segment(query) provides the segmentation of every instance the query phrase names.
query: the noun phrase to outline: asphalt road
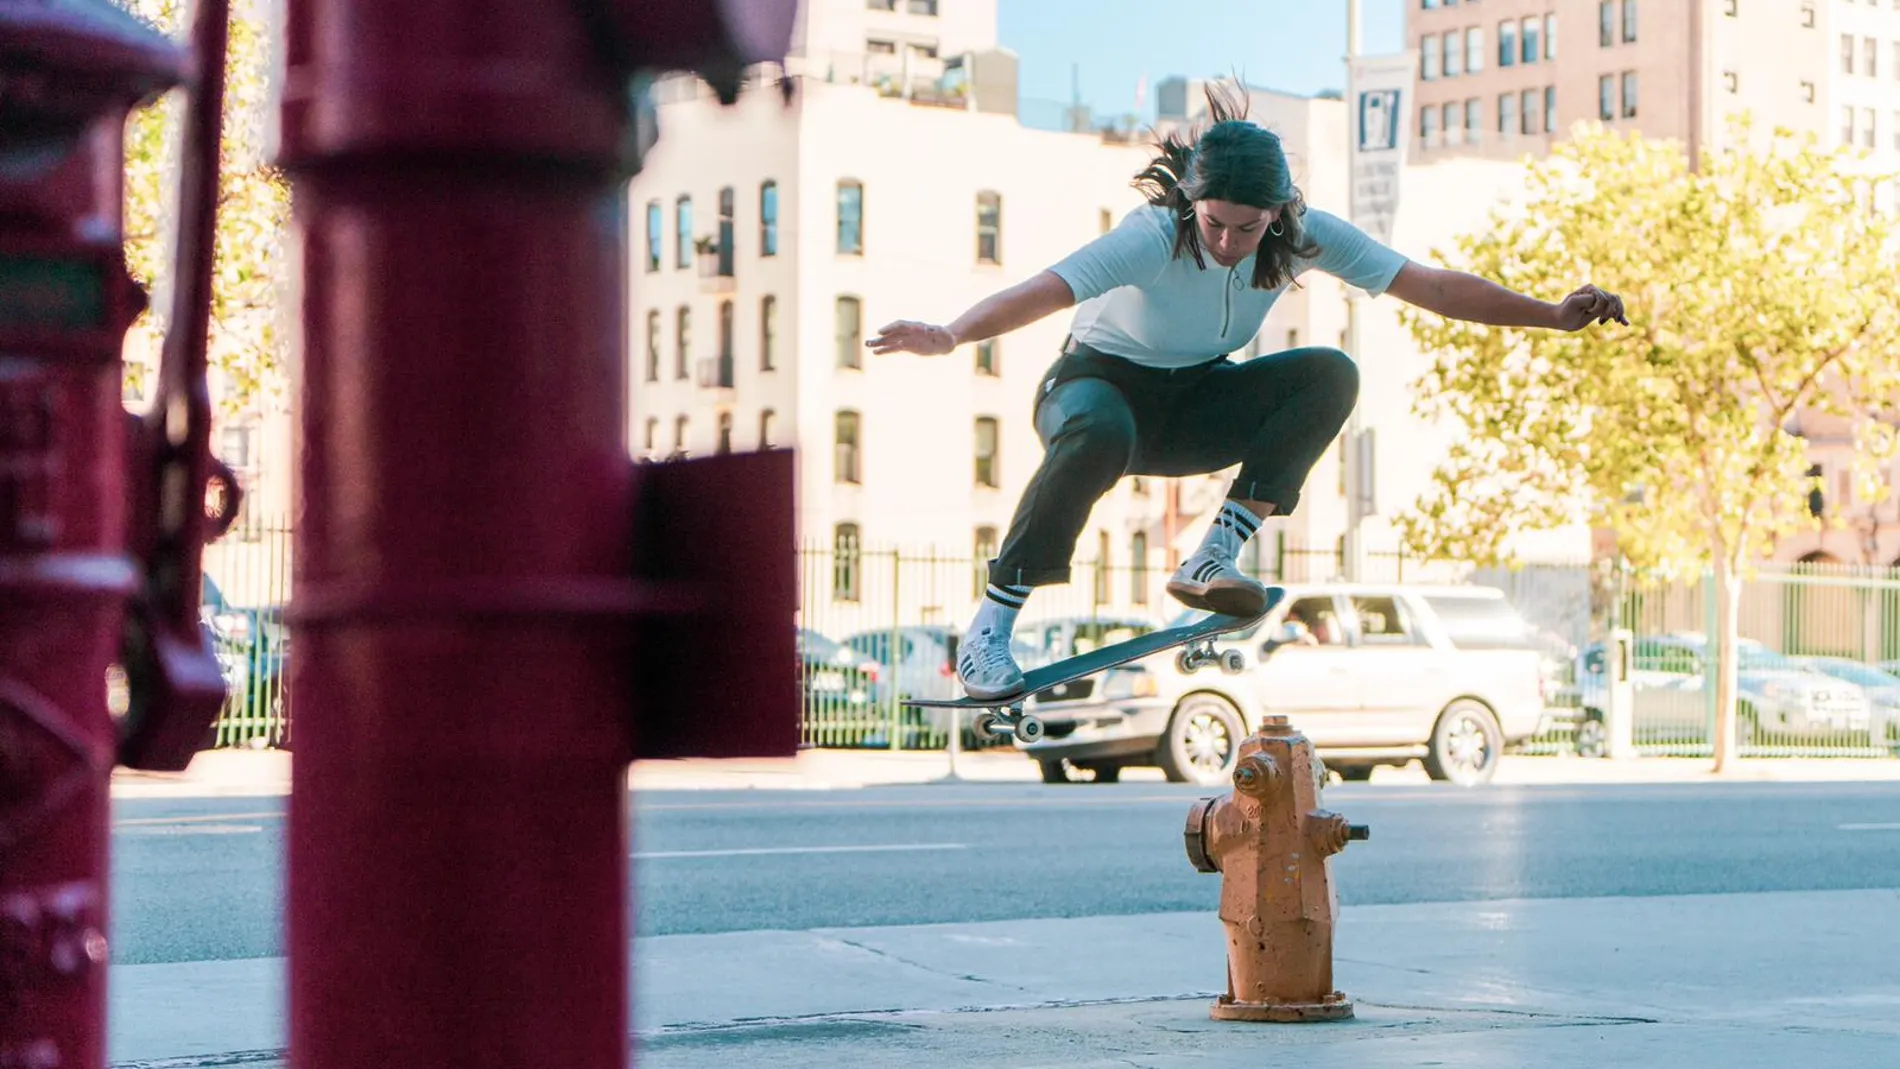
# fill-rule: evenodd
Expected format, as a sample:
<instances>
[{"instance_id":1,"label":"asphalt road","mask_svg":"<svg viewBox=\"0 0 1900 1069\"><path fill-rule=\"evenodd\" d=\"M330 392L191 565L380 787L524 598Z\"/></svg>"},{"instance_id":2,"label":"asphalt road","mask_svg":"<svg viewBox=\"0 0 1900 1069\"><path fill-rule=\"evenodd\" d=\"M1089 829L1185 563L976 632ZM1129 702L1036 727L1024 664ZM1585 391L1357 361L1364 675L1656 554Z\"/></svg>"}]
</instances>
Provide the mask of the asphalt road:
<instances>
[{"instance_id":1,"label":"asphalt road","mask_svg":"<svg viewBox=\"0 0 1900 1069\"><path fill-rule=\"evenodd\" d=\"M1114 785L963 784L820 792L652 792L641 794L634 823L635 926L642 935L953 922L1213 909L1220 877L1194 872L1183 851L1181 835L1189 805L1208 790L1137 782ZM1343 904L1900 887L1900 783L1830 783L1480 788L1348 784L1328 788L1325 806L1373 829L1334 861ZM283 828L282 799L121 800L115 804L113 961L123 964L276 956L283 952L278 928Z\"/></svg>"}]
</instances>

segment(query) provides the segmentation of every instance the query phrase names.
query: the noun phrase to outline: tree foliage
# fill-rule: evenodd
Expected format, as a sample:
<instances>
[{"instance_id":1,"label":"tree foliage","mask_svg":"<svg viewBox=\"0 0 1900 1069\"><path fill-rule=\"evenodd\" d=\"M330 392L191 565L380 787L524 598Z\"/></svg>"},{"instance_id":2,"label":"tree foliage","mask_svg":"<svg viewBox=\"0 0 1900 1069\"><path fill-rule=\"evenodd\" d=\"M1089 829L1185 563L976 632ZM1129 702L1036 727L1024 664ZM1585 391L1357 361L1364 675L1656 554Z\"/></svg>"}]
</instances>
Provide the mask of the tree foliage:
<instances>
[{"instance_id":1,"label":"tree foliage","mask_svg":"<svg viewBox=\"0 0 1900 1069\"><path fill-rule=\"evenodd\" d=\"M1900 254L1895 217L1872 207L1873 193L1884 179L1855 159L1779 129L1759 150L1708 151L1694 172L1678 145L1594 129L1556 146L1548 158L1529 165L1527 197L1460 242L1456 265L1524 292L1558 295L1586 279L1623 296L1632 327L1563 333L1499 329L1402 311L1414 338L1438 357L1416 388L1419 414L1455 420L1469 431L1434 475L1435 491L1400 521L1413 549L1480 560L1500 560L1513 532L1583 522L1611 529L1634 565L1676 572L1755 560L1778 538L1814 524L1806 509L1808 459L1798 420L1821 413L1845 421L1860 444L1860 488L1874 493L1896 446L1892 420L1900 393L1900 308L1889 292ZM1734 130L1733 144L1748 144L1746 122Z\"/></svg>"},{"instance_id":2,"label":"tree foliage","mask_svg":"<svg viewBox=\"0 0 1900 1069\"><path fill-rule=\"evenodd\" d=\"M1895 419L1900 400L1900 306L1890 292L1900 260L1900 225L1875 196L1893 176L1872 174L1864 156L1823 149L1782 129L1749 148L1752 131L1744 119L1731 130L1731 149L1706 151L1694 170L1678 144L1585 129L1529 167L1526 198L1459 242L1455 265L1519 291L1552 296L1587 280L1622 295L1631 326L1566 333L1492 328L1405 311L1404 322L1435 362L1417 385L1416 411L1428 418L1450 418L1467 431L1434 474L1434 489L1397 522L1413 550L1492 563L1507 558L1513 533L1580 523L1611 530L1633 566L1669 575L1710 569L1716 582L1714 766L1722 771L1736 748L1736 641L1741 577L1784 536L1813 526L1804 425L1828 419L1856 441L1857 488L1864 502L1888 495L1884 474L1896 451Z\"/></svg>"},{"instance_id":3,"label":"tree foliage","mask_svg":"<svg viewBox=\"0 0 1900 1069\"><path fill-rule=\"evenodd\" d=\"M264 156L274 106L269 72L272 31L264 6L254 0L235 0L230 33L215 254L209 359L227 386L223 399L226 412L246 410L281 396L285 388L284 362L285 342L281 314L286 272L284 236L290 219L288 183ZM182 94L175 92L135 113L128 121L124 202L128 267L135 278L159 296L168 290L173 240ZM178 0L117 0L120 6L176 38L181 35L185 6ZM155 319L165 311L163 300L154 300L149 328L160 335L168 325ZM127 374L143 374L143 369L133 364Z\"/></svg>"}]
</instances>

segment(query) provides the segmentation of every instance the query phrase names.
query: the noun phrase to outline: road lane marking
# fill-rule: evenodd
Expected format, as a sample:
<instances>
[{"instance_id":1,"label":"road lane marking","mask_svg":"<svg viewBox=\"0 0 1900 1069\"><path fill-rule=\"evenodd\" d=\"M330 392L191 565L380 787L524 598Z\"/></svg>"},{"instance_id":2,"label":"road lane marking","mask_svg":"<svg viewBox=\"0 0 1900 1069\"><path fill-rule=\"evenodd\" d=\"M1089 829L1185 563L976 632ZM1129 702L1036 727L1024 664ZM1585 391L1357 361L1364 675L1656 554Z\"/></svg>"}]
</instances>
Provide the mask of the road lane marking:
<instances>
[{"instance_id":1,"label":"road lane marking","mask_svg":"<svg viewBox=\"0 0 1900 1069\"><path fill-rule=\"evenodd\" d=\"M139 827L125 830L122 834L138 837L224 835L261 833L264 829L261 825L247 825L223 823L215 824L201 824L187 825L160 825Z\"/></svg>"},{"instance_id":2,"label":"road lane marking","mask_svg":"<svg viewBox=\"0 0 1900 1069\"><path fill-rule=\"evenodd\" d=\"M1838 825L1838 830L1859 832L1860 831L1900 831L1900 822L1892 823L1846 823Z\"/></svg>"},{"instance_id":3,"label":"road lane marking","mask_svg":"<svg viewBox=\"0 0 1900 1069\"><path fill-rule=\"evenodd\" d=\"M636 852L630 856L637 860L782 855L847 853L944 851L968 849L968 844L956 843L928 843L921 844L844 845L830 846L751 848L737 848L717 850Z\"/></svg>"},{"instance_id":4,"label":"road lane marking","mask_svg":"<svg viewBox=\"0 0 1900 1069\"><path fill-rule=\"evenodd\" d=\"M145 818L130 818L111 822L113 828L214 823L224 823L233 821L282 819L285 814L279 811L272 812L183 815Z\"/></svg>"}]
</instances>

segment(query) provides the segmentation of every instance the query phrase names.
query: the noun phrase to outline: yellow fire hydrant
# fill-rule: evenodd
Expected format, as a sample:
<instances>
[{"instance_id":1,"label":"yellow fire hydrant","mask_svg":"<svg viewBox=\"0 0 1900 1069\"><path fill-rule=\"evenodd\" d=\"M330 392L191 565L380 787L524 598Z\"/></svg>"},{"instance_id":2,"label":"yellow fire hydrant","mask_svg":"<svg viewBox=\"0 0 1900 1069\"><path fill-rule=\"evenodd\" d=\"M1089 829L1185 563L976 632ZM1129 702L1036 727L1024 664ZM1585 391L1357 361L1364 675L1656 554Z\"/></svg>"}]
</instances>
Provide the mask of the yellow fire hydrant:
<instances>
[{"instance_id":1,"label":"yellow fire hydrant","mask_svg":"<svg viewBox=\"0 0 1900 1069\"><path fill-rule=\"evenodd\" d=\"M1309 740L1294 730L1284 716L1267 716L1258 733L1242 741L1233 776L1234 792L1199 801L1189 813L1185 835L1187 855L1199 871L1223 873L1220 917L1227 932L1229 988L1210 1010L1214 1019L1283 1022L1344 1019L1353 1016L1352 1002L1333 987L1333 939L1338 909L1328 860L1351 840L1367 840L1370 829L1318 808L1323 772Z\"/></svg>"}]
</instances>

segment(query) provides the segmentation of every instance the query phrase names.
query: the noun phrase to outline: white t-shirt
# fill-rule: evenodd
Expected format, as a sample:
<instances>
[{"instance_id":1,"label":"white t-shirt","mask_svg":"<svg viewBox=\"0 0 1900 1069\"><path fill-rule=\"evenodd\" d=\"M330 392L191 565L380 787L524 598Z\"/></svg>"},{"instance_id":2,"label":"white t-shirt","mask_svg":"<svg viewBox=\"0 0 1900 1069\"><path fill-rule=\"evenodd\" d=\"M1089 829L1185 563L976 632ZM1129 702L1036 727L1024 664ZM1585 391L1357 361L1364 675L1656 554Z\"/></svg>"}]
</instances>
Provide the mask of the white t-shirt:
<instances>
[{"instance_id":1,"label":"white t-shirt","mask_svg":"<svg viewBox=\"0 0 1900 1069\"><path fill-rule=\"evenodd\" d=\"M1208 260L1204 270L1190 256L1171 257L1175 229L1169 208L1147 204L1131 213L1116 227L1049 268L1069 285L1077 301L1070 332L1075 339L1098 350L1148 366L1179 367L1201 363L1242 347L1254 336L1285 287L1269 290L1251 287L1255 258L1251 255L1230 269ZM1316 258L1295 260L1295 277L1315 268L1377 296L1383 292L1408 259L1336 215L1309 209L1304 217L1307 238L1321 248Z\"/></svg>"}]
</instances>

